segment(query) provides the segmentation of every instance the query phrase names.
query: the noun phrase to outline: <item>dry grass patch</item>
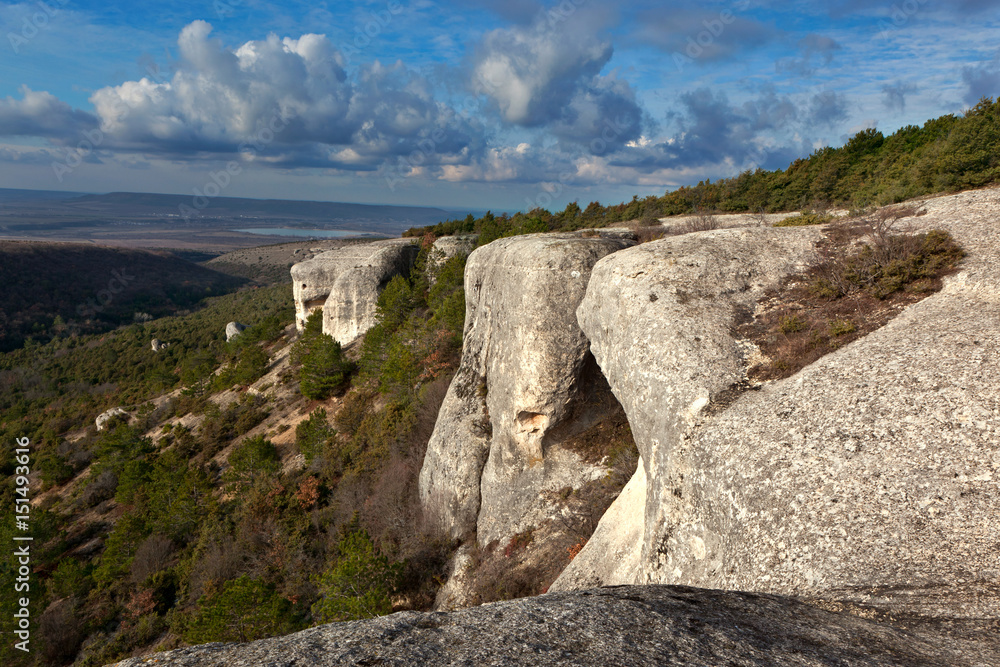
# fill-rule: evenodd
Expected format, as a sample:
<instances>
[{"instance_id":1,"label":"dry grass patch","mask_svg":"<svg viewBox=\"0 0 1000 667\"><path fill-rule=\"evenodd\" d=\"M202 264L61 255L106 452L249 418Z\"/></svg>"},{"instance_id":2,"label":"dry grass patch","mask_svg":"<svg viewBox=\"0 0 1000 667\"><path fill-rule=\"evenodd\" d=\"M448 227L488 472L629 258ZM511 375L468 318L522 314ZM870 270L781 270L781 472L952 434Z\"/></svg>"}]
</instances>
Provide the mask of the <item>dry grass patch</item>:
<instances>
[{"instance_id":1,"label":"dry grass patch","mask_svg":"<svg viewBox=\"0 0 1000 667\"><path fill-rule=\"evenodd\" d=\"M798 215L794 215L778 221L773 224L774 227L784 227L807 226L828 224L834 220L834 216L822 210L804 210Z\"/></svg>"},{"instance_id":2,"label":"dry grass patch","mask_svg":"<svg viewBox=\"0 0 1000 667\"><path fill-rule=\"evenodd\" d=\"M936 229L917 234L898 233L893 226L898 219L921 214L916 207L892 207L828 227L827 236L820 249L822 261L804 274L791 277L778 289L769 293L761 303L761 312L755 319L746 321L736 328L736 336L754 342L769 361L750 368L747 376L753 382L786 378L823 356L883 326L904 308L941 289L943 277L954 272L965 254L948 232Z\"/></svg>"}]
</instances>

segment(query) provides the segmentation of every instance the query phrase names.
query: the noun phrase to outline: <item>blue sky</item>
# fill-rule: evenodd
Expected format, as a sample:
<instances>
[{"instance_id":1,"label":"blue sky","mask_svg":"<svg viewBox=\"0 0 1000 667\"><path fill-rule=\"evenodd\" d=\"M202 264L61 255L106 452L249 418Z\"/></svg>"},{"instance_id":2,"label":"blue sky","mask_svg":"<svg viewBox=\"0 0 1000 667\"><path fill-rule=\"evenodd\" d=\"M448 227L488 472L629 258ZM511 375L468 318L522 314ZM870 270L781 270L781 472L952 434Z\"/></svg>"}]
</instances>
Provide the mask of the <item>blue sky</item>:
<instances>
[{"instance_id":1,"label":"blue sky","mask_svg":"<svg viewBox=\"0 0 1000 667\"><path fill-rule=\"evenodd\" d=\"M777 168L824 145L839 145L858 130L874 126L885 132L969 107L980 97L1000 94L999 2L983 0L835 0L828 2L729 1L615 2L604 0L445 2L386 0L346 3L249 0L189 0L116 6L75 0L0 4L0 187L86 191L218 192L223 195L501 209L560 208L570 201L612 203L758 167Z\"/></svg>"}]
</instances>

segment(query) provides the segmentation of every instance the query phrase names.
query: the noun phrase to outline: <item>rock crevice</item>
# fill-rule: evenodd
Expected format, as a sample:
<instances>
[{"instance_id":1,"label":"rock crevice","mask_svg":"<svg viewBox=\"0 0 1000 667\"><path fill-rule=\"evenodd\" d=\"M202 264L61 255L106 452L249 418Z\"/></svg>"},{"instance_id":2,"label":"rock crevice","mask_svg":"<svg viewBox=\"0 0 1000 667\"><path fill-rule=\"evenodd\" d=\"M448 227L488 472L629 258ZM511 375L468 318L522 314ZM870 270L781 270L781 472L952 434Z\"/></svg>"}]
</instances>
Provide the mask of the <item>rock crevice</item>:
<instances>
[{"instance_id":1,"label":"rock crevice","mask_svg":"<svg viewBox=\"0 0 1000 667\"><path fill-rule=\"evenodd\" d=\"M575 309L584 294L592 266L601 258L635 243L621 238L585 238L576 234L546 234L500 239L471 253L466 268L466 322L462 361L438 417L419 480L422 504L454 538L476 531L481 545L505 538L529 527L540 509L540 491L577 486L601 473L600 467L588 464L571 452L550 452L554 433L566 433L567 419L592 388L582 386L590 346L576 322Z\"/></svg>"}]
</instances>

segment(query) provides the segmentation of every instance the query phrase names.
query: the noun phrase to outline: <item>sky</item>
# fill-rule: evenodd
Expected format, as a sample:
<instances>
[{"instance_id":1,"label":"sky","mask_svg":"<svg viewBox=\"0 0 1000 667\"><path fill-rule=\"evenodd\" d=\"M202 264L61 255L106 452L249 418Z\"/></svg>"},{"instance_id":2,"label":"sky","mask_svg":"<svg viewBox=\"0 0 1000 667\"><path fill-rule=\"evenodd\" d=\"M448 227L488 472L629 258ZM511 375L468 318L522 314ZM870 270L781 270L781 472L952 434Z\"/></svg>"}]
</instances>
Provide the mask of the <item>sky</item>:
<instances>
[{"instance_id":1,"label":"sky","mask_svg":"<svg viewBox=\"0 0 1000 667\"><path fill-rule=\"evenodd\" d=\"M665 1L399 0L324 2L249 0L190 0L112 4L75 0L0 3L0 187L98 192L124 191L438 206L451 209L558 210L570 201L615 203L757 168L777 169L826 145L839 146L857 131L874 127L885 133L968 108L982 97L1000 94L1000 0Z\"/></svg>"}]
</instances>

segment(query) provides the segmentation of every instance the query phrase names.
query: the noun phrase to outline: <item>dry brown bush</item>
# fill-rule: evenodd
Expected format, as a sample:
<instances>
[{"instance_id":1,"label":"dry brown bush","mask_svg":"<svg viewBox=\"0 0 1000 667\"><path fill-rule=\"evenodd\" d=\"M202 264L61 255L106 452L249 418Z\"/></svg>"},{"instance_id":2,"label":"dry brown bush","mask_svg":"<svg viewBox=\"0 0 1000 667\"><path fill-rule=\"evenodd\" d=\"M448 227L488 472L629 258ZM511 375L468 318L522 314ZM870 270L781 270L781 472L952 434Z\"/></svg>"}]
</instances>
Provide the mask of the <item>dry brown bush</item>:
<instances>
[{"instance_id":1,"label":"dry brown bush","mask_svg":"<svg viewBox=\"0 0 1000 667\"><path fill-rule=\"evenodd\" d=\"M898 208L869 218L830 226L825 244L821 247L822 261L803 275L788 278L784 287L773 291L765 298L761 315L738 326L737 336L751 340L770 361L749 370L750 380L773 380L787 377L832 351L883 326L906 305L916 302L942 287L942 278L955 270L964 253L946 231L934 230L919 234L899 234L893 227L899 218L919 214L915 210Z\"/></svg>"},{"instance_id":2,"label":"dry brown bush","mask_svg":"<svg viewBox=\"0 0 1000 667\"><path fill-rule=\"evenodd\" d=\"M657 221L653 222L645 222L642 220L636 220L628 225L630 230L635 234L637 241L641 244L657 240L664 237L669 230Z\"/></svg>"},{"instance_id":3,"label":"dry brown bush","mask_svg":"<svg viewBox=\"0 0 1000 667\"><path fill-rule=\"evenodd\" d=\"M111 470L103 470L95 479L89 483L81 495L80 502L86 507L93 507L104 501L114 497L118 482L118 476Z\"/></svg>"},{"instance_id":4,"label":"dry brown bush","mask_svg":"<svg viewBox=\"0 0 1000 667\"><path fill-rule=\"evenodd\" d=\"M420 396L420 401L416 411L416 419L408 437L409 451L404 453L422 461L429 441L434 429L440 409L449 388L453 374L439 377L424 387Z\"/></svg>"},{"instance_id":5,"label":"dry brown bush","mask_svg":"<svg viewBox=\"0 0 1000 667\"><path fill-rule=\"evenodd\" d=\"M715 215L707 211L699 210L693 217L680 226L680 231L677 233L691 233L718 229L721 227L721 223Z\"/></svg>"},{"instance_id":6,"label":"dry brown bush","mask_svg":"<svg viewBox=\"0 0 1000 667\"><path fill-rule=\"evenodd\" d=\"M41 655L46 665L64 665L72 662L76 655L84 638L84 623L78 611L78 602L76 598L66 598L52 603L43 613L39 622L39 630L42 648Z\"/></svg>"},{"instance_id":7,"label":"dry brown bush","mask_svg":"<svg viewBox=\"0 0 1000 667\"><path fill-rule=\"evenodd\" d=\"M536 566L522 563L517 551L508 544L501 548L495 542L485 547L475 547L472 552L470 565L474 572L470 594L472 601L477 604L513 599L541 594L545 588L540 571Z\"/></svg>"},{"instance_id":8,"label":"dry brown bush","mask_svg":"<svg viewBox=\"0 0 1000 667\"><path fill-rule=\"evenodd\" d=\"M169 566L175 547L174 542L167 537L159 534L152 534L138 547L130 569L131 581L135 584L143 582L150 576Z\"/></svg>"},{"instance_id":9,"label":"dry brown bush","mask_svg":"<svg viewBox=\"0 0 1000 667\"><path fill-rule=\"evenodd\" d=\"M412 531L420 503L417 493L417 479L421 466L416 460L394 456L383 468L369 495L361 506L360 519L372 538L384 552L396 553L409 532Z\"/></svg>"},{"instance_id":10,"label":"dry brown bush","mask_svg":"<svg viewBox=\"0 0 1000 667\"><path fill-rule=\"evenodd\" d=\"M190 599L195 600L201 596L208 587L236 578L243 568L247 555L245 550L230 535L222 533L216 536L205 549L194 565L190 578L191 588Z\"/></svg>"}]
</instances>

